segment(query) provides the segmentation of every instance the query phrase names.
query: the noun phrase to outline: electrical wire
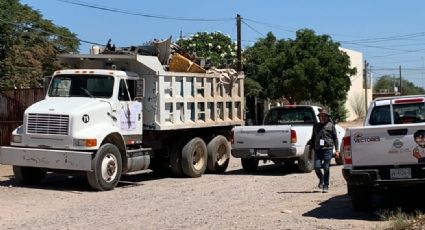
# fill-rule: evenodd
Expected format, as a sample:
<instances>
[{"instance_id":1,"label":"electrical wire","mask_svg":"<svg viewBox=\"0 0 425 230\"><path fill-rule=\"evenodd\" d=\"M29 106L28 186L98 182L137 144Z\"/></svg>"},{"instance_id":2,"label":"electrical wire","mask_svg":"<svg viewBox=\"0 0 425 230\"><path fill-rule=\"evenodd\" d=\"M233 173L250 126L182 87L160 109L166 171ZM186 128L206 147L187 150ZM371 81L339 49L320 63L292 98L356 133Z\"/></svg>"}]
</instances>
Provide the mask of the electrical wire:
<instances>
[{"instance_id":1,"label":"electrical wire","mask_svg":"<svg viewBox=\"0 0 425 230\"><path fill-rule=\"evenodd\" d=\"M244 20L240 21L252 30L262 36L265 37L265 35L257 30L257 29L254 28L248 24L247 24Z\"/></svg>"}]
</instances>

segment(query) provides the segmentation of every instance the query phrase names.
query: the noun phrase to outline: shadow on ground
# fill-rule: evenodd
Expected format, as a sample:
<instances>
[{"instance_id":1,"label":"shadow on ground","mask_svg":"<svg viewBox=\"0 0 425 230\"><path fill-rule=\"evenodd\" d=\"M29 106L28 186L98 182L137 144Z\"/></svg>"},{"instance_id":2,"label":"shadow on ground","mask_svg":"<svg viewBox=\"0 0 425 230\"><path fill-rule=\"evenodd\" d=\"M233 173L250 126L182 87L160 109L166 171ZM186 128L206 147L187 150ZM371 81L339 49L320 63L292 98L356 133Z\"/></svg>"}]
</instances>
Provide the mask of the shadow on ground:
<instances>
[{"instance_id":1,"label":"shadow on ground","mask_svg":"<svg viewBox=\"0 0 425 230\"><path fill-rule=\"evenodd\" d=\"M4 180L0 180L0 187L23 187L37 189L47 189L52 190L74 192L78 193L89 192L93 192L85 176L81 174L68 174L52 173L48 173L45 178L41 183L34 185L21 185L12 175L4 176L2 177L8 179ZM128 175L122 175L121 179L116 188L116 189L130 187L140 186L144 185L143 181L144 182L152 180L157 180L166 178L166 174L161 174L150 172L143 172L143 173Z\"/></svg>"},{"instance_id":2,"label":"shadow on ground","mask_svg":"<svg viewBox=\"0 0 425 230\"><path fill-rule=\"evenodd\" d=\"M425 200L420 198L424 191L420 189L411 189L413 190L404 189L402 190L398 190L390 191L384 194L378 194L373 196L373 205L371 210L361 212L352 210L351 200L350 196L346 195L335 196L321 203L319 207L303 214L303 216L319 218L320 219L349 219L373 221L382 221L382 215L388 213L395 213L399 211L413 215L419 212L425 213Z\"/></svg>"},{"instance_id":3,"label":"shadow on ground","mask_svg":"<svg viewBox=\"0 0 425 230\"><path fill-rule=\"evenodd\" d=\"M225 171L225 175L252 175L271 176L284 176L290 174L304 174L304 172L301 172L298 168L297 164L288 165L282 164L267 164L263 165L260 165L255 172L246 172L242 169L240 168L232 170ZM340 167L335 164L332 164L331 167Z\"/></svg>"}]
</instances>

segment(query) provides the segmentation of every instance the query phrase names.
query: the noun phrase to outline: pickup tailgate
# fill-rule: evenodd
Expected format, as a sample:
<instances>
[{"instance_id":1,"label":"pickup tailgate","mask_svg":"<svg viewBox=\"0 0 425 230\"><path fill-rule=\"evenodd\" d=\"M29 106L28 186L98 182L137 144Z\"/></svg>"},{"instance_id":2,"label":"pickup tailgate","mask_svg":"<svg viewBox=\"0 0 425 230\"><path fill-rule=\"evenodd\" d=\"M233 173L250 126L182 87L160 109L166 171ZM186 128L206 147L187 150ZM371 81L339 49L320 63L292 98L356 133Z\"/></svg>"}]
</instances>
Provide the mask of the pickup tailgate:
<instances>
[{"instance_id":1,"label":"pickup tailgate","mask_svg":"<svg viewBox=\"0 0 425 230\"><path fill-rule=\"evenodd\" d=\"M291 148L291 125L274 125L272 126L238 126L233 129L233 134L234 142L232 146L233 149L266 149Z\"/></svg>"},{"instance_id":2,"label":"pickup tailgate","mask_svg":"<svg viewBox=\"0 0 425 230\"><path fill-rule=\"evenodd\" d=\"M350 128L347 130L351 141L351 146L352 162L353 166L389 165L417 164L419 160L413 154L414 151L421 151L425 154L425 146L421 147L415 141L414 134L423 131L425 134L425 125L411 124L406 125L391 125L375 126Z\"/></svg>"}]
</instances>

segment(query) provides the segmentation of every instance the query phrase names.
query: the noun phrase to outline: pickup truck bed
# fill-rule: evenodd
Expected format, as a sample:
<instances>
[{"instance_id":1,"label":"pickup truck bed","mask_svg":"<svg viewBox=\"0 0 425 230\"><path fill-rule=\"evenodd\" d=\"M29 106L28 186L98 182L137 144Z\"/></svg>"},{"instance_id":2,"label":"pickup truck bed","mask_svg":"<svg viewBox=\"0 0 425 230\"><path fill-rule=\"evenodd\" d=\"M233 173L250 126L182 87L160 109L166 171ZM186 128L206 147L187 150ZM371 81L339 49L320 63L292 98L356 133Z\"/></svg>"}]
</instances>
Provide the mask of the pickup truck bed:
<instances>
[{"instance_id":1,"label":"pickup truck bed","mask_svg":"<svg viewBox=\"0 0 425 230\"><path fill-rule=\"evenodd\" d=\"M312 135L313 125L319 121L317 115L321 107L305 105L290 106L285 106L272 108L266 115L264 121L264 125L258 126L246 126L236 127L232 130L233 134L232 147L231 154L237 158L241 158L242 166L245 171L252 172L256 170L258 165L258 160L271 160L278 164L282 163L289 164L298 163L298 168L303 172L311 172L313 169L313 160L310 156L309 149L309 141ZM344 130L336 124L339 140L342 141Z\"/></svg>"}]
</instances>

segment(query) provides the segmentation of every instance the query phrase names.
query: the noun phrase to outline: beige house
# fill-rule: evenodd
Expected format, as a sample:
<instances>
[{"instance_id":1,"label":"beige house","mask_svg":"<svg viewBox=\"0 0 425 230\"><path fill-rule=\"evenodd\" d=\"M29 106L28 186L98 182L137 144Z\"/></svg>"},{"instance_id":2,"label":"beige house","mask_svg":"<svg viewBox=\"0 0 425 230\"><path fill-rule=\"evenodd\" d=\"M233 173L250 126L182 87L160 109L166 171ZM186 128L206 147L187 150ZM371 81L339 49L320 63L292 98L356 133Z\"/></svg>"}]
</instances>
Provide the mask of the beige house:
<instances>
[{"instance_id":1,"label":"beige house","mask_svg":"<svg viewBox=\"0 0 425 230\"><path fill-rule=\"evenodd\" d=\"M371 81L372 80L368 79L368 89L365 91L364 86L363 71L364 65L363 54L359 52L343 48L339 48L343 51L350 57L351 67L355 67L357 69L357 73L350 77L351 82L351 86L348 92L347 96L347 100L345 106L348 112L347 115L347 121L351 121L356 119L362 116L364 116L365 112L365 104L366 100L365 95L366 92L367 97L367 101L366 105L368 106L372 99L372 86Z\"/></svg>"}]
</instances>

